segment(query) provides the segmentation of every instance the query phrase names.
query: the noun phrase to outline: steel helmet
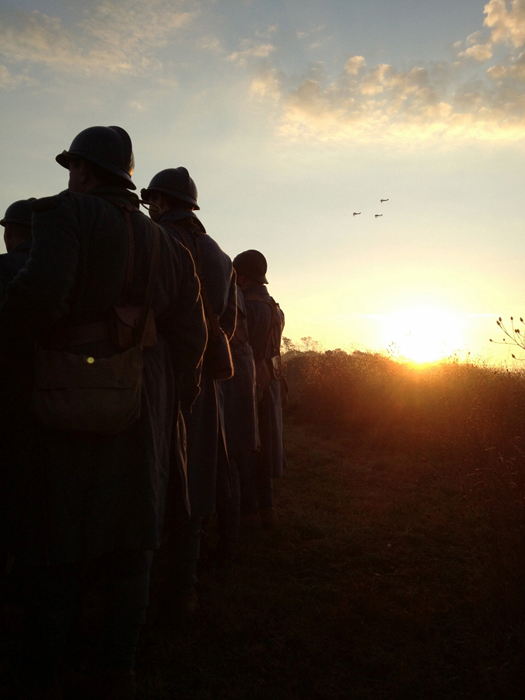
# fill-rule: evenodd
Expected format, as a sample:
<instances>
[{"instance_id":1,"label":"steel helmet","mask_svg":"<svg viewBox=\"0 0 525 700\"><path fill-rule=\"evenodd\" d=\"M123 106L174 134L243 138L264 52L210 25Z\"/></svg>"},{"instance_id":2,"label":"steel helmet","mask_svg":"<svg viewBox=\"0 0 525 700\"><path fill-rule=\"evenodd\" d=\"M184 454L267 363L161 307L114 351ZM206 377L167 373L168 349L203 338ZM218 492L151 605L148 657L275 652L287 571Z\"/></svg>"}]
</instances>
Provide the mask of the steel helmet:
<instances>
[{"instance_id":1,"label":"steel helmet","mask_svg":"<svg viewBox=\"0 0 525 700\"><path fill-rule=\"evenodd\" d=\"M144 201L149 201L148 199L151 191L156 191L168 194L193 205L194 209L199 210L200 208L197 203L198 195L197 188L187 169L181 166L181 167L162 170L153 177L148 187L141 190L141 196Z\"/></svg>"},{"instance_id":2,"label":"steel helmet","mask_svg":"<svg viewBox=\"0 0 525 700\"><path fill-rule=\"evenodd\" d=\"M26 200L19 200L11 204L6 210L4 217L0 222L3 227L8 223L14 223L24 225L30 227L31 225L31 218L32 214L31 207L31 203L37 198L30 198Z\"/></svg>"},{"instance_id":3,"label":"steel helmet","mask_svg":"<svg viewBox=\"0 0 525 700\"><path fill-rule=\"evenodd\" d=\"M268 284L268 281L266 277L267 267L267 262L265 256L257 250L247 250L237 255L233 261L233 266L238 274L243 274L261 284Z\"/></svg>"},{"instance_id":4,"label":"steel helmet","mask_svg":"<svg viewBox=\"0 0 525 700\"><path fill-rule=\"evenodd\" d=\"M134 169L134 159L131 140L127 132L119 126L104 127L100 126L86 128L75 137L69 149L56 156L56 161L68 170L71 156L79 156L99 166L122 179L125 187L129 189L137 189L131 179Z\"/></svg>"}]
</instances>

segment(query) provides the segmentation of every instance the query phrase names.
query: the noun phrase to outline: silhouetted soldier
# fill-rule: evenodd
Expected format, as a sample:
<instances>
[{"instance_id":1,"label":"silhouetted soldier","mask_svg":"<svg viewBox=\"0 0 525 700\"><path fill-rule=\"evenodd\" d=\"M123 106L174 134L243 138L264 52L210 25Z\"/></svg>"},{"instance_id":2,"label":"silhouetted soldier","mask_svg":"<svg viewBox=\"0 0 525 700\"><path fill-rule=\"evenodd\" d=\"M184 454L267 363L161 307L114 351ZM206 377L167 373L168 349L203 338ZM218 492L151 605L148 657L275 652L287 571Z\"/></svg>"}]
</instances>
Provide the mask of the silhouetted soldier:
<instances>
[{"instance_id":1,"label":"silhouetted soldier","mask_svg":"<svg viewBox=\"0 0 525 700\"><path fill-rule=\"evenodd\" d=\"M27 200L18 200L8 207L3 218L0 223L4 228L4 240L7 253L0 256L0 301L5 293L5 288L25 264L28 258L31 245L31 203L35 198L31 198Z\"/></svg>"},{"instance_id":2,"label":"silhouetted soldier","mask_svg":"<svg viewBox=\"0 0 525 700\"><path fill-rule=\"evenodd\" d=\"M25 350L21 349L9 364L0 358L0 453L1 457L0 482L0 565L4 571L8 553L15 545L14 538L17 530L16 511L14 504L17 483L24 461L28 455L28 448L31 438L31 419L26 401L28 394L28 379L31 367L32 347L29 343ZM28 260L31 243L31 204L32 199L16 201L8 207L0 223L4 228L4 241L8 252L0 256L0 302L7 286Z\"/></svg>"},{"instance_id":3,"label":"silhouetted soldier","mask_svg":"<svg viewBox=\"0 0 525 700\"><path fill-rule=\"evenodd\" d=\"M251 472L256 456L256 451L260 449L260 442L257 409L256 376L253 350L249 342L247 312L242 290L238 286L237 291L238 311L236 329L230 344L234 368L234 377L221 382L224 397L225 409L225 420L228 454L231 467L237 470L241 485L241 493L246 492L251 487L242 483ZM234 504L219 499L217 504L218 512L225 519L232 521L231 526L235 523L232 507ZM260 519L258 514L243 514L243 526L260 527Z\"/></svg>"},{"instance_id":4,"label":"silhouetted soldier","mask_svg":"<svg viewBox=\"0 0 525 700\"><path fill-rule=\"evenodd\" d=\"M208 234L195 213L199 209L197 188L185 167L163 170L155 175L147 188L141 191L142 198L154 205L149 212L153 219L172 233L174 237L191 251L200 280L210 339L204 359L200 394L190 413L184 412L187 433L188 481L191 515L190 522L179 529L171 544L173 551L171 579L174 594L172 600L175 609L192 610L195 606L197 598L195 590L197 563L200 551L200 539L203 520L216 512L216 484L229 491L229 478L225 442L222 392L218 380L229 368L221 366L231 362L226 339L220 335L222 331L229 337L234 333L236 318L236 291L235 278L231 260ZM227 358L220 355L225 349L228 353ZM232 483L233 488L238 490L238 484Z\"/></svg>"},{"instance_id":5,"label":"silhouetted soldier","mask_svg":"<svg viewBox=\"0 0 525 700\"><path fill-rule=\"evenodd\" d=\"M7 355L15 351L17 343L35 340L54 357L74 355L103 368L102 358L113 358L136 344L136 325L122 310L144 308L155 239L161 248L151 305L155 324L148 320L143 359L140 417L128 427L112 434L49 429L39 422L39 448L24 479L21 545L18 555L30 567L31 595L30 627L23 651L22 678L33 686L33 697L61 697L53 685L78 592L79 571L89 563L102 577L106 624L101 647L102 671L93 678L92 696L99 698L135 698L134 657L148 602L149 574L153 552L160 544L173 429L176 420L180 386L184 387L182 399L189 407L199 389L197 371L207 339L197 280L189 253L139 211L131 177L133 170L132 143L127 133L119 127L92 127L82 131L56 160L69 171L69 190L33 203L33 243L28 263L9 286L0 313L0 352ZM178 502L171 507L187 508L184 472L179 474ZM126 378L116 377L117 386L125 386Z\"/></svg>"},{"instance_id":6,"label":"silhouetted soldier","mask_svg":"<svg viewBox=\"0 0 525 700\"><path fill-rule=\"evenodd\" d=\"M233 262L237 275L238 284L243 291L247 312L249 341L253 349L257 374L258 412L261 449L252 463L251 469L241 478L241 513L255 522L258 514L263 526L276 527L278 520L274 505L272 480L282 476L285 459L283 444L282 399L280 352L281 337L284 326L284 315L267 290L267 263L265 258L258 250L248 250L236 256Z\"/></svg>"}]
</instances>

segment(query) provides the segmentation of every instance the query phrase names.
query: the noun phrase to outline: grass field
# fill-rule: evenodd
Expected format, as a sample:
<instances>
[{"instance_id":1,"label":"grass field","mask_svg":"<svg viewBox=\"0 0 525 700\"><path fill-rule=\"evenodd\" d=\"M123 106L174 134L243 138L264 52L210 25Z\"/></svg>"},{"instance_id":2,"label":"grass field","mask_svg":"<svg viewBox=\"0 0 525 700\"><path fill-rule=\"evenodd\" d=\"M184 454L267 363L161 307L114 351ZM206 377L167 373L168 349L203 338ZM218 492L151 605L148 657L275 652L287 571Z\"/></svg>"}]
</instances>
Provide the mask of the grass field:
<instances>
[{"instance_id":1,"label":"grass field","mask_svg":"<svg viewBox=\"0 0 525 700\"><path fill-rule=\"evenodd\" d=\"M151 629L144 639L139 666L143 698L178 698L182 700L351 698L367 700L389 698L502 698L522 698L524 637L523 459L520 446L525 412L525 385L522 375L454 362L417 370L380 356L310 353L289 358L288 367L292 398L287 417L288 470L276 489L282 528L275 534L244 535L237 561L226 569L202 571L200 583L201 604L195 619L179 629Z\"/></svg>"},{"instance_id":2,"label":"grass field","mask_svg":"<svg viewBox=\"0 0 525 700\"><path fill-rule=\"evenodd\" d=\"M276 487L281 528L276 532L243 533L238 558L226 568L201 567L199 587L200 604L195 617L175 627L157 622L143 633L138 661L140 700L293 700L349 698L353 700L434 699L510 700L523 697L525 572L524 461L521 446L525 428L525 379L521 373L451 362L418 369L373 354L290 353L287 366L292 398L286 414L287 471ZM90 645L86 636L84 653Z\"/></svg>"}]
</instances>

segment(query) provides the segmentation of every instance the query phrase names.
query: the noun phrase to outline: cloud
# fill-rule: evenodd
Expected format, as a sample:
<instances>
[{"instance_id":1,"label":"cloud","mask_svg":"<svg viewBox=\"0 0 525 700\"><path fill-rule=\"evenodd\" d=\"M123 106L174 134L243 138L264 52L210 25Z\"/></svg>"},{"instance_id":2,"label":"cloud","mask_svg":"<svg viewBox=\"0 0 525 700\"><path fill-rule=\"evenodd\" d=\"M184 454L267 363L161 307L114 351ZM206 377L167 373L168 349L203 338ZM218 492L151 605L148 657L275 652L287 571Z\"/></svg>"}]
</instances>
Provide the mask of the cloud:
<instances>
[{"instance_id":1,"label":"cloud","mask_svg":"<svg viewBox=\"0 0 525 700\"><path fill-rule=\"evenodd\" d=\"M228 56L228 60L239 64L243 66L247 64L248 59L255 58L267 58L276 48L275 46L269 43L262 44L260 43L256 43L250 39L244 39L241 44L241 50L234 52Z\"/></svg>"},{"instance_id":2,"label":"cloud","mask_svg":"<svg viewBox=\"0 0 525 700\"><path fill-rule=\"evenodd\" d=\"M503 81L508 85L518 81L525 81L525 53L521 53L518 57L509 57L510 65L499 64L492 67L487 70L487 74L492 80L499 81Z\"/></svg>"},{"instance_id":3,"label":"cloud","mask_svg":"<svg viewBox=\"0 0 525 700\"><path fill-rule=\"evenodd\" d=\"M4 88L8 88L15 87L18 82L11 74L7 67L3 65L0 65L0 89Z\"/></svg>"},{"instance_id":4,"label":"cloud","mask_svg":"<svg viewBox=\"0 0 525 700\"><path fill-rule=\"evenodd\" d=\"M486 16L483 24L491 29L491 38L494 43L505 43L512 44L519 49L525 42L525 0L512 0L510 3L510 10L508 0L490 0L484 9Z\"/></svg>"},{"instance_id":5,"label":"cloud","mask_svg":"<svg viewBox=\"0 0 525 700\"><path fill-rule=\"evenodd\" d=\"M130 100L127 104L130 109L135 112L140 113L145 113L149 110L148 106L141 102L137 100Z\"/></svg>"},{"instance_id":6,"label":"cloud","mask_svg":"<svg viewBox=\"0 0 525 700\"><path fill-rule=\"evenodd\" d=\"M33 81L24 73L12 74L7 66L0 64L0 89L13 89L22 85L29 85Z\"/></svg>"},{"instance_id":7,"label":"cloud","mask_svg":"<svg viewBox=\"0 0 525 700\"><path fill-rule=\"evenodd\" d=\"M278 24L272 24L274 25L270 25L263 30L257 30L256 32L256 36L267 39L272 35L276 33L279 27Z\"/></svg>"},{"instance_id":8,"label":"cloud","mask_svg":"<svg viewBox=\"0 0 525 700\"><path fill-rule=\"evenodd\" d=\"M428 66L416 66L402 72L387 63L370 68L361 65L359 75L349 74L346 65L337 80L329 82L318 68L316 78L311 75L294 87L288 88L291 79L275 72L269 72L258 78L252 89L262 99L268 97L280 105L280 118L279 132L282 137L293 140L348 141L370 142L395 141L410 144L438 138L443 141L472 139L481 140L522 139L525 125L525 94L507 85L495 85L479 79L465 84L458 82L459 70L444 62ZM525 58L511 67L525 76Z\"/></svg>"},{"instance_id":9,"label":"cloud","mask_svg":"<svg viewBox=\"0 0 525 700\"><path fill-rule=\"evenodd\" d=\"M476 44L463 51L458 54L459 57L466 58L471 58L477 61L483 61L487 60L491 58L493 54L493 49L491 43L487 43L483 44Z\"/></svg>"},{"instance_id":10,"label":"cloud","mask_svg":"<svg viewBox=\"0 0 525 700\"><path fill-rule=\"evenodd\" d=\"M347 60L344 66L346 72L350 75L357 75L361 69L366 66L366 62L363 56L356 56L358 55L352 57Z\"/></svg>"},{"instance_id":11,"label":"cloud","mask_svg":"<svg viewBox=\"0 0 525 700\"><path fill-rule=\"evenodd\" d=\"M9 64L43 65L65 73L104 76L128 74L142 74L160 67L156 56L158 49L166 45L171 36L193 19L195 13L183 10L184 1L154 0L146 3L138 0L104 0L93 7L85 7L72 26L65 27L59 18L48 16L36 10L29 13L18 11L0 16L0 53Z\"/></svg>"},{"instance_id":12,"label":"cloud","mask_svg":"<svg viewBox=\"0 0 525 700\"><path fill-rule=\"evenodd\" d=\"M307 30L297 30L295 33L297 39L299 40L309 38L313 35L322 32L326 28L326 24L322 24L315 26L311 27Z\"/></svg>"},{"instance_id":13,"label":"cloud","mask_svg":"<svg viewBox=\"0 0 525 700\"><path fill-rule=\"evenodd\" d=\"M10 25L0 17L0 53L11 62L31 62L52 64L61 63L66 63L71 60L75 48L72 42L68 39L58 18L51 18L35 10L30 14L18 13L19 22L15 25Z\"/></svg>"},{"instance_id":14,"label":"cloud","mask_svg":"<svg viewBox=\"0 0 525 700\"><path fill-rule=\"evenodd\" d=\"M269 99L276 103L280 100L282 95L278 71L272 70L266 70L255 77L251 84L251 91L252 95L261 99Z\"/></svg>"},{"instance_id":15,"label":"cloud","mask_svg":"<svg viewBox=\"0 0 525 700\"><path fill-rule=\"evenodd\" d=\"M216 37L212 35L207 35L202 37L198 40L197 45L199 49L215 53L218 53L222 51L221 41Z\"/></svg>"},{"instance_id":16,"label":"cloud","mask_svg":"<svg viewBox=\"0 0 525 700\"><path fill-rule=\"evenodd\" d=\"M490 0L485 7L485 26L453 45L461 60L415 65L403 71L387 63L368 67L364 56L352 56L344 63L338 76L330 78L319 63L299 80L271 70L258 76L252 84L252 93L277 105L280 113L279 133L283 138L328 141L397 142L409 144L438 139L443 142L474 140L523 140L525 132L525 52L515 55L515 48L525 43L525 0ZM510 54L483 71L475 64L491 61L497 43L509 43L513 48Z\"/></svg>"},{"instance_id":17,"label":"cloud","mask_svg":"<svg viewBox=\"0 0 525 700\"><path fill-rule=\"evenodd\" d=\"M479 39L481 38L481 31L476 31L469 35L466 40L467 45L472 46L478 43L479 43Z\"/></svg>"}]
</instances>

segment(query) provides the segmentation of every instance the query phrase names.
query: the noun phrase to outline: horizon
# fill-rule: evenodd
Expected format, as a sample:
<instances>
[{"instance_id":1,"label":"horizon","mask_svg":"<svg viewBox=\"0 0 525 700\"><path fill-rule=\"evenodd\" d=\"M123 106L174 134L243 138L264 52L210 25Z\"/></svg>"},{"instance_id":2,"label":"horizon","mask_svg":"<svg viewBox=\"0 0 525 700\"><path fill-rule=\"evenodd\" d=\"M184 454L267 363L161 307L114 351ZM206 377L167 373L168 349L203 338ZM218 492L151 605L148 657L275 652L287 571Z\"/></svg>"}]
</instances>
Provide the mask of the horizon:
<instances>
[{"instance_id":1,"label":"horizon","mask_svg":"<svg viewBox=\"0 0 525 700\"><path fill-rule=\"evenodd\" d=\"M201 222L231 258L247 248L259 248L268 259L269 290L287 315L284 335L295 341L309 336L326 348L385 350L394 342L423 357L435 344L443 353L468 352L490 363L511 362L511 349L489 343L500 336L495 320L523 315L523 166L525 150L525 0L401 1L393 5L385 0L359 0L351 5L335 0L250 1L110 0L64 3L53 0L0 0L1 183L0 212L16 199L52 195L67 187L67 172L53 160L81 130L90 126L118 124L130 132L137 164L133 178L139 192L160 169L185 165L198 185Z\"/></svg>"}]
</instances>

